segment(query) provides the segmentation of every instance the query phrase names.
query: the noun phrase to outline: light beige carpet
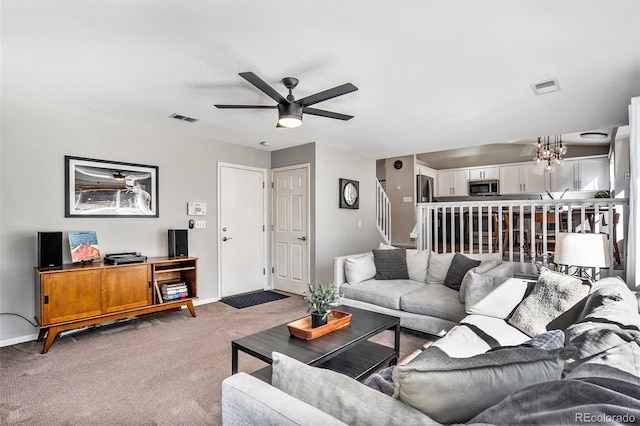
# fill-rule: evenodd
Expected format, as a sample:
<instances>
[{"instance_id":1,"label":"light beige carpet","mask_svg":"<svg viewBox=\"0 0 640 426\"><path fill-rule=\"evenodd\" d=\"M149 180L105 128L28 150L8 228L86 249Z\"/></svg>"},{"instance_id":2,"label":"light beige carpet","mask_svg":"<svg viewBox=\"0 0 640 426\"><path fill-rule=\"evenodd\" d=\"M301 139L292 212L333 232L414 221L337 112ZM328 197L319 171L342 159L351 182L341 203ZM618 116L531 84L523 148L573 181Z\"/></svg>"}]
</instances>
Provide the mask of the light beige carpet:
<instances>
[{"instance_id":1,"label":"light beige carpet","mask_svg":"<svg viewBox=\"0 0 640 426\"><path fill-rule=\"evenodd\" d=\"M196 307L198 318L192 318L187 311L171 312L58 338L47 354L41 355L42 343L31 342L0 348L0 424L52 425L215 425L221 422L221 382L231 374L231 340L306 316L306 307L300 296L293 297L239 310L219 302ZM404 332L401 337L401 359L420 348L425 341L425 336ZM252 372L267 365L241 352L239 358L239 371ZM392 346L393 332L384 332L375 340Z\"/></svg>"}]
</instances>

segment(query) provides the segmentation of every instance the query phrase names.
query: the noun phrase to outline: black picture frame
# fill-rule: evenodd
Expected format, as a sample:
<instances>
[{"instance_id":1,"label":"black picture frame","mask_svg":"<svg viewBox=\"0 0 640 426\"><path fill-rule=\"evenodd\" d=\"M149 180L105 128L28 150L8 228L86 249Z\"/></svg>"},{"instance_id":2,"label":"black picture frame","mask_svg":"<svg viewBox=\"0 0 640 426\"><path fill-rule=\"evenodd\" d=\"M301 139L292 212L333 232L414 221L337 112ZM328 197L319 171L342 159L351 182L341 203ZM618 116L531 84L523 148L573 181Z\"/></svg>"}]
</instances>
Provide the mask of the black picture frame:
<instances>
[{"instance_id":1,"label":"black picture frame","mask_svg":"<svg viewBox=\"0 0 640 426\"><path fill-rule=\"evenodd\" d=\"M360 198L359 193L359 182L355 180L340 178L339 181L339 208L350 209L359 209L359 202ZM351 188L355 188L355 199L347 197L346 191L352 191Z\"/></svg>"},{"instance_id":2,"label":"black picture frame","mask_svg":"<svg viewBox=\"0 0 640 426\"><path fill-rule=\"evenodd\" d=\"M119 218L159 218L159 188L158 184L159 168L155 166L71 156L65 156L65 217Z\"/></svg>"}]
</instances>

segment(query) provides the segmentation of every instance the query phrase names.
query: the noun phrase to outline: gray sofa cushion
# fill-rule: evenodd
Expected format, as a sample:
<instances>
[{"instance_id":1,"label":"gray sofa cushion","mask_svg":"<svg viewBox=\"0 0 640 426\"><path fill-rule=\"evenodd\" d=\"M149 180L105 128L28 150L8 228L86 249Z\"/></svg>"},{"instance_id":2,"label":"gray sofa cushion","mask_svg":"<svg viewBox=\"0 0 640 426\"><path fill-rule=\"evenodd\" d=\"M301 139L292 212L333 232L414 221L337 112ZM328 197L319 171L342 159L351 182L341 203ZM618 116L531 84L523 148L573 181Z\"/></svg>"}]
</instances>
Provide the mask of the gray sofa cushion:
<instances>
[{"instance_id":1,"label":"gray sofa cushion","mask_svg":"<svg viewBox=\"0 0 640 426\"><path fill-rule=\"evenodd\" d=\"M464 305L459 302L458 297L458 292L441 284L426 284L421 288L403 295L400 301L400 309L407 312L432 316L456 322L460 321L466 316Z\"/></svg>"},{"instance_id":2,"label":"gray sofa cushion","mask_svg":"<svg viewBox=\"0 0 640 426\"><path fill-rule=\"evenodd\" d=\"M388 308L397 310L401 309L401 297L406 294L424 287L427 284L411 280L370 280L365 282L351 284L349 283L341 285L340 290L345 298L356 300Z\"/></svg>"},{"instance_id":3,"label":"gray sofa cushion","mask_svg":"<svg viewBox=\"0 0 640 426\"><path fill-rule=\"evenodd\" d=\"M390 250L386 249L380 250L375 248L373 251L376 270L375 279L380 280L409 279L406 257L406 249L396 249Z\"/></svg>"},{"instance_id":4,"label":"gray sofa cushion","mask_svg":"<svg viewBox=\"0 0 640 426\"><path fill-rule=\"evenodd\" d=\"M398 425L438 424L427 416L397 399L392 398L366 386L342 374L329 370L308 366L284 355L274 352L272 356L273 361L272 382L274 386L290 395L307 403L350 425L360 425L367 426L375 424Z\"/></svg>"}]
</instances>

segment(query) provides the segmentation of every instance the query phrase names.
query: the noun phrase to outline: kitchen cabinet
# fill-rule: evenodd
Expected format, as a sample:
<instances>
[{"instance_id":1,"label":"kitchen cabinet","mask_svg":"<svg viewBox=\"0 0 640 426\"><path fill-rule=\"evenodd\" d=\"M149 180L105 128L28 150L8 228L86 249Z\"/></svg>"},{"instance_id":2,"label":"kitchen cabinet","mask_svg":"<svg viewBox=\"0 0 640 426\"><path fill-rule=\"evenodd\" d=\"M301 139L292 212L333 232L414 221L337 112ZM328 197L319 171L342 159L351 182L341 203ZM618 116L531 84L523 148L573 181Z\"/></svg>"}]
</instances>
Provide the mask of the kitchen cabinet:
<instances>
[{"instance_id":1,"label":"kitchen cabinet","mask_svg":"<svg viewBox=\"0 0 640 426\"><path fill-rule=\"evenodd\" d=\"M479 167L475 168L469 168L469 180L477 180L494 179L498 179L499 175L498 171L498 167Z\"/></svg>"},{"instance_id":2,"label":"kitchen cabinet","mask_svg":"<svg viewBox=\"0 0 640 426\"><path fill-rule=\"evenodd\" d=\"M551 190L555 192L563 191L567 189L572 190L595 191L606 190L610 190L609 169L609 161L607 157L598 157L573 160L566 160L562 166L556 167L555 171L551 174Z\"/></svg>"},{"instance_id":3,"label":"kitchen cabinet","mask_svg":"<svg viewBox=\"0 0 640 426\"><path fill-rule=\"evenodd\" d=\"M508 194L529 193L535 193L544 192L545 188L545 172L542 166L531 164L523 164L519 165L502 166L499 168L500 180L500 195Z\"/></svg>"},{"instance_id":4,"label":"kitchen cabinet","mask_svg":"<svg viewBox=\"0 0 640 426\"><path fill-rule=\"evenodd\" d=\"M468 192L467 188L468 182L468 169L452 169L448 170L438 171L437 178L437 190L438 188L437 196L443 197L448 196L467 196Z\"/></svg>"}]
</instances>

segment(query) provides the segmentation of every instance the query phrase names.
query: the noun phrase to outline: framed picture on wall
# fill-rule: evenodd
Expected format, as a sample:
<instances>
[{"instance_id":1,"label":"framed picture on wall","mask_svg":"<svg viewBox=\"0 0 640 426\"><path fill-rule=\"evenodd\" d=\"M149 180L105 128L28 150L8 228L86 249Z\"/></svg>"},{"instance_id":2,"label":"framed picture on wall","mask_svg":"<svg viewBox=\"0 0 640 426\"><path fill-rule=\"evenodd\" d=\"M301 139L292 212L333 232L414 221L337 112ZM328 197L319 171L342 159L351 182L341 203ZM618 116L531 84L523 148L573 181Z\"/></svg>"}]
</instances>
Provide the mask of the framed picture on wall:
<instances>
[{"instance_id":1,"label":"framed picture on wall","mask_svg":"<svg viewBox=\"0 0 640 426\"><path fill-rule=\"evenodd\" d=\"M153 166L77 157L65 156L65 217L159 217L158 180L158 166Z\"/></svg>"}]
</instances>

